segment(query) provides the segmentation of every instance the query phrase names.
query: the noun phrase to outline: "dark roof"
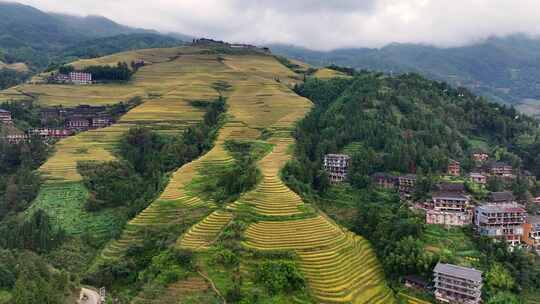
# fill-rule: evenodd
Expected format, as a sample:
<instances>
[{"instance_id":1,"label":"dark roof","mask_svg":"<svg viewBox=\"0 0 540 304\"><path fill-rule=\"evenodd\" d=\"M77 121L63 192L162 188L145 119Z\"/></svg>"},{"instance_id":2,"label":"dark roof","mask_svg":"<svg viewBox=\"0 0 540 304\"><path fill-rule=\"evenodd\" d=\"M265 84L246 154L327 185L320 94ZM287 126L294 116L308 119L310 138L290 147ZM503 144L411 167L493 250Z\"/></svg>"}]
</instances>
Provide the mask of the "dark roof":
<instances>
[{"instance_id":1,"label":"dark roof","mask_svg":"<svg viewBox=\"0 0 540 304\"><path fill-rule=\"evenodd\" d=\"M382 172L379 172L372 174L372 177L375 178L382 178L391 179L395 179L396 177L387 173Z\"/></svg>"},{"instance_id":2,"label":"dark roof","mask_svg":"<svg viewBox=\"0 0 540 304\"><path fill-rule=\"evenodd\" d=\"M462 194L457 192L439 191L437 192L436 192L431 196L434 198L441 198L456 199L467 200L467 198L466 196Z\"/></svg>"},{"instance_id":3,"label":"dark roof","mask_svg":"<svg viewBox=\"0 0 540 304\"><path fill-rule=\"evenodd\" d=\"M465 185L462 183L454 183L446 182L442 182L436 185L436 186L438 190L446 192L465 192Z\"/></svg>"},{"instance_id":4,"label":"dark roof","mask_svg":"<svg viewBox=\"0 0 540 304\"><path fill-rule=\"evenodd\" d=\"M0 109L0 113L11 113L9 111L2 109Z\"/></svg>"},{"instance_id":5,"label":"dark roof","mask_svg":"<svg viewBox=\"0 0 540 304\"><path fill-rule=\"evenodd\" d=\"M540 224L540 216L531 216L529 215L527 219L527 222L531 224Z\"/></svg>"},{"instance_id":6,"label":"dark roof","mask_svg":"<svg viewBox=\"0 0 540 304\"><path fill-rule=\"evenodd\" d=\"M507 191L502 191L504 192L491 192L489 197L490 201L495 202L510 202L514 201L514 196L511 192Z\"/></svg>"},{"instance_id":7,"label":"dark roof","mask_svg":"<svg viewBox=\"0 0 540 304\"><path fill-rule=\"evenodd\" d=\"M501 167L510 166L510 167L512 166L508 164L503 162L492 162L488 165L492 168L497 167Z\"/></svg>"},{"instance_id":8,"label":"dark roof","mask_svg":"<svg viewBox=\"0 0 540 304\"><path fill-rule=\"evenodd\" d=\"M510 204L506 203L508 204L487 204L481 205L477 207L476 208L481 212L483 211L489 213L507 213L505 212L514 213L526 213L525 209L519 205L515 204Z\"/></svg>"},{"instance_id":9,"label":"dark roof","mask_svg":"<svg viewBox=\"0 0 540 304\"><path fill-rule=\"evenodd\" d=\"M470 280L476 282L482 282L482 272L477 270L473 268L464 267L450 264L439 263L434 267L434 272L443 274L459 278Z\"/></svg>"},{"instance_id":10,"label":"dark roof","mask_svg":"<svg viewBox=\"0 0 540 304\"><path fill-rule=\"evenodd\" d=\"M417 176L414 174L408 174L404 175L398 177L400 178L403 178L412 179L416 180Z\"/></svg>"},{"instance_id":11,"label":"dark roof","mask_svg":"<svg viewBox=\"0 0 540 304\"><path fill-rule=\"evenodd\" d=\"M426 281L422 278L416 275L407 275L402 278L406 281L412 282L412 283L423 286L427 286L428 285Z\"/></svg>"}]
</instances>

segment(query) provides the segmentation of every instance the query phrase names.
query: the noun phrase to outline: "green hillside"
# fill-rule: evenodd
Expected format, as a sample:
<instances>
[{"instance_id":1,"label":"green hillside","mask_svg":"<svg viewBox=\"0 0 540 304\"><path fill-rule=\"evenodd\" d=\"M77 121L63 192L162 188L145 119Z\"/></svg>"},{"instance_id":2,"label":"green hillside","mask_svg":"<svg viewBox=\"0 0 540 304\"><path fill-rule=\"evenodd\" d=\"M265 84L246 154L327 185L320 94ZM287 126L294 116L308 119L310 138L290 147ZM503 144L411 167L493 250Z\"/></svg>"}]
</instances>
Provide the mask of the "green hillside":
<instances>
[{"instance_id":1,"label":"green hillside","mask_svg":"<svg viewBox=\"0 0 540 304\"><path fill-rule=\"evenodd\" d=\"M442 48L427 45L409 44L390 44L379 49L360 48L356 49L339 49L327 52L322 52L282 45L271 46L274 52L319 66L325 66L333 64L361 69L381 71L388 73L416 72L436 80L445 81L455 86L464 86L495 101L511 104L525 104L522 108L526 113L535 114L540 113L538 105L540 98L540 60L540 39L522 35L515 35L502 38L490 38L484 41L460 47Z\"/></svg>"}]
</instances>

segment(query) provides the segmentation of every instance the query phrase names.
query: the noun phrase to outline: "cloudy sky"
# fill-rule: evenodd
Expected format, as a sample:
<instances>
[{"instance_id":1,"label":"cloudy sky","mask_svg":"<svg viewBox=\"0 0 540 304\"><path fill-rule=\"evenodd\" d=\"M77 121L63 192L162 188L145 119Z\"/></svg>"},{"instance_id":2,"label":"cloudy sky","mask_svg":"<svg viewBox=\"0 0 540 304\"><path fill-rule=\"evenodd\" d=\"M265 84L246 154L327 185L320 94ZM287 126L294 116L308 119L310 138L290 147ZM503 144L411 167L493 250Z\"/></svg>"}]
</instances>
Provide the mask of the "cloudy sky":
<instances>
[{"instance_id":1,"label":"cloudy sky","mask_svg":"<svg viewBox=\"0 0 540 304\"><path fill-rule=\"evenodd\" d=\"M234 42L252 42L261 44L277 42L297 45L322 50L344 47L379 47L392 42L426 43L441 46L457 46L477 41L492 35L505 35L518 32L540 35L540 0L264 0L110 0L19 0L43 10L83 15L102 15L120 23L127 25L222 39Z\"/></svg>"}]
</instances>

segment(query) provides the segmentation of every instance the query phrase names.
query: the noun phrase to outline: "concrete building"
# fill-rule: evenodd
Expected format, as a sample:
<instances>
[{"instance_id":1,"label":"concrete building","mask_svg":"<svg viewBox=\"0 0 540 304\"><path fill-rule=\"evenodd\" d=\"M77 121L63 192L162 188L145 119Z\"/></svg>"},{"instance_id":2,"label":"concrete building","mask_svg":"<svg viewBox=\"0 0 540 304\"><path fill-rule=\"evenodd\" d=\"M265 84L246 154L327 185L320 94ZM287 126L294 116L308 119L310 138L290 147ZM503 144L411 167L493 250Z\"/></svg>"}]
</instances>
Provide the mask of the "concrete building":
<instances>
[{"instance_id":1,"label":"concrete building","mask_svg":"<svg viewBox=\"0 0 540 304\"><path fill-rule=\"evenodd\" d=\"M451 192L439 192L433 195L432 200L428 205L426 213L426 224L435 224L453 226L462 226L469 225L472 221L472 213L469 204L469 198L461 193Z\"/></svg>"},{"instance_id":2,"label":"concrete building","mask_svg":"<svg viewBox=\"0 0 540 304\"><path fill-rule=\"evenodd\" d=\"M70 71L69 76L71 83L76 84L91 84L92 82L92 74L88 73L80 72L71 72Z\"/></svg>"},{"instance_id":3,"label":"concrete building","mask_svg":"<svg viewBox=\"0 0 540 304\"><path fill-rule=\"evenodd\" d=\"M540 216L529 216L526 221L523 227L523 231L522 242L525 244L539 255L540 255Z\"/></svg>"},{"instance_id":4,"label":"concrete building","mask_svg":"<svg viewBox=\"0 0 540 304\"><path fill-rule=\"evenodd\" d=\"M6 110L0 109L0 123L6 124L10 124L12 123L12 119L11 112L10 112Z\"/></svg>"},{"instance_id":5,"label":"concrete building","mask_svg":"<svg viewBox=\"0 0 540 304\"><path fill-rule=\"evenodd\" d=\"M376 173L372 175L372 179L375 184L382 188L387 189L395 189L397 184L397 177L394 176L386 173Z\"/></svg>"},{"instance_id":6,"label":"concrete building","mask_svg":"<svg viewBox=\"0 0 540 304\"><path fill-rule=\"evenodd\" d=\"M399 192L405 194L409 194L413 192L415 188L417 178L415 174L406 174L408 175L399 176L398 179L398 188Z\"/></svg>"},{"instance_id":7,"label":"concrete building","mask_svg":"<svg viewBox=\"0 0 540 304\"><path fill-rule=\"evenodd\" d=\"M323 165L325 170L328 174L331 182L336 183L345 181L347 177L347 172L350 165L350 156L343 154L328 154L324 156L324 161Z\"/></svg>"},{"instance_id":8,"label":"concrete building","mask_svg":"<svg viewBox=\"0 0 540 304\"><path fill-rule=\"evenodd\" d=\"M469 174L469 177L472 182L482 185L485 185L487 182L487 176L484 176L486 175L479 173L473 172Z\"/></svg>"},{"instance_id":9,"label":"concrete building","mask_svg":"<svg viewBox=\"0 0 540 304\"><path fill-rule=\"evenodd\" d=\"M523 234L523 228L527 215L526 210L518 204L512 203L514 204L487 204L476 207L474 217L474 224L477 231L482 235L505 240L512 246L519 245Z\"/></svg>"},{"instance_id":10,"label":"concrete building","mask_svg":"<svg viewBox=\"0 0 540 304\"><path fill-rule=\"evenodd\" d=\"M482 276L482 272L472 268L465 267L449 264L445 264L439 262L434 269L434 278L435 296L437 300L446 303L473 304L478 304L481 302Z\"/></svg>"},{"instance_id":11,"label":"concrete building","mask_svg":"<svg viewBox=\"0 0 540 304\"><path fill-rule=\"evenodd\" d=\"M455 176L460 176L461 173L460 162L454 160L450 160L450 161L447 168L448 175Z\"/></svg>"}]
</instances>

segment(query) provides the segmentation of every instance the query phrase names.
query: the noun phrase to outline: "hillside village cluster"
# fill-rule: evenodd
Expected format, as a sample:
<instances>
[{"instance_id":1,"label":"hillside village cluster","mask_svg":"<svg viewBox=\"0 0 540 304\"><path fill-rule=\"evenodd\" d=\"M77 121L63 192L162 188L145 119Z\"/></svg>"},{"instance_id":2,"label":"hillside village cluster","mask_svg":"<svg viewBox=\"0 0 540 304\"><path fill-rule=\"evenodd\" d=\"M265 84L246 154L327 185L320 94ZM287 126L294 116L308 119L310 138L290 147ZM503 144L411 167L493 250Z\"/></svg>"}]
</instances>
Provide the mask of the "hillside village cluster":
<instances>
[{"instance_id":1,"label":"hillside village cluster","mask_svg":"<svg viewBox=\"0 0 540 304\"><path fill-rule=\"evenodd\" d=\"M415 189L417 178L415 174L396 176L385 173L376 173L371 176L374 184L381 188L399 192L401 198L410 202L413 209L425 213L425 222L429 224L449 226L461 226L472 225L474 232L480 235L507 242L511 247L519 246L530 249L540 255L540 215L529 215L523 203L516 200L512 192L506 191L489 193L487 200L480 202L474 202L471 196L467 192L464 182L449 181L461 177L480 187L485 187L489 178L497 178L509 183L519 175L527 178L532 182L536 182L535 178L528 172L519 170L506 163L494 161L490 161L489 155L481 151L476 151L470 156L476 165L474 171L464 175L462 171L460 162L453 160L449 162L446 174L449 178L447 182L441 182L436 185L430 200L417 202L412 202L412 194ZM454 265L439 263L434 269L434 293L437 300L450 303L465 303L476 304L481 302L482 273L476 269ZM329 154L324 157L323 165L332 183L346 182L348 169L351 164L350 156L343 154ZM407 286L424 287L425 283L413 277L404 279ZM540 204L540 197L536 197L533 203Z\"/></svg>"},{"instance_id":2,"label":"hillside village cluster","mask_svg":"<svg viewBox=\"0 0 540 304\"><path fill-rule=\"evenodd\" d=\"M41 128L33 128L29 129L24 132L19 131L15 128L9 128L10 131L3 135L4 139L9 143L14 144L29 140L32 136L38 136L46 140L63 138L75 134L77 132L106 127L113 123L113 118L109 115L105 106L98 106L80 105L74 108L53 107L49 108L42 108L40 112ZM13 126L13 121L11 113L6 110L0 109L0 125ZM45 127L51 124L60 126L62 127Z\"/></svg>"}]
</instances>

